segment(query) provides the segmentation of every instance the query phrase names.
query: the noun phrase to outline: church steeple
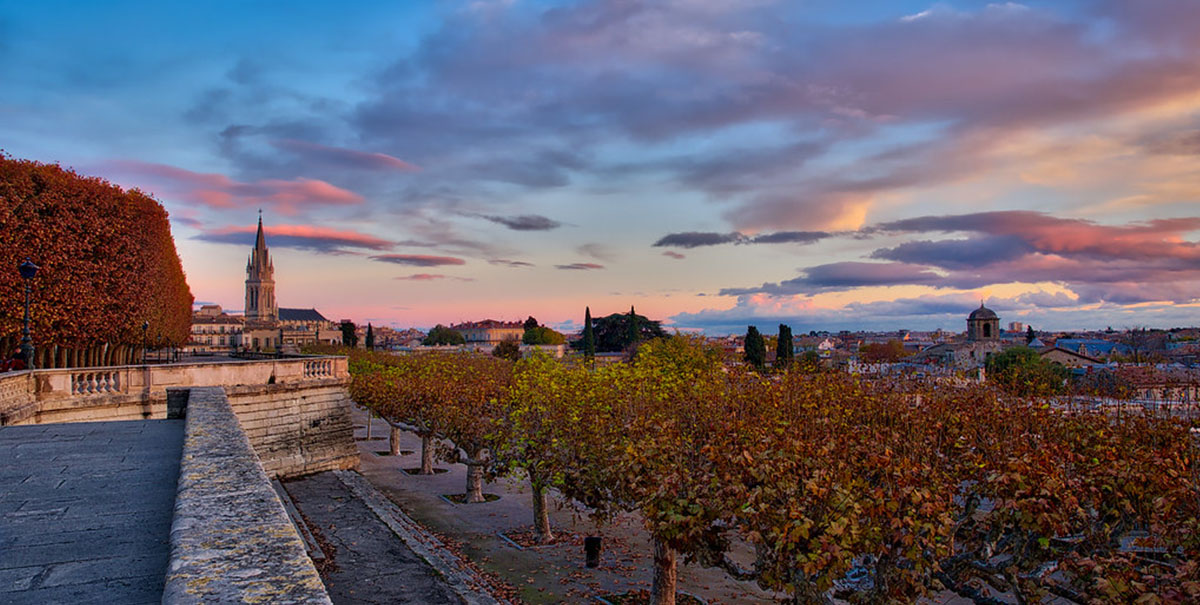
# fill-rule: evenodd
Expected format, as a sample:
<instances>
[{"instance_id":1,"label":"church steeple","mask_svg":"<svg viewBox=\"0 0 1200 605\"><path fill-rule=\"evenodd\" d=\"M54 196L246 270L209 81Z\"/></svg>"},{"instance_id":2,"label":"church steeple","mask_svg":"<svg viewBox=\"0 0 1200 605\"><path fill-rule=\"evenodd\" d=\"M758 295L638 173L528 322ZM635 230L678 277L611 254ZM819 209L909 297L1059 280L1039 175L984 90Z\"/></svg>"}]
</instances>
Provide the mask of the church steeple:
<instances>
[{"instance_id":1,"label":"church steeple","mask_svg":"<svg viewBox=\"0 0 1200 605\"><path fill-rule=\"evenodd\" d=\"M248 320L276 321L278 317L278 307L275 299L273 274L274 268L265 240L263 224L260 209L255 245L250 254L247 265L245 316Z\"/></svg>"}]
</instances>

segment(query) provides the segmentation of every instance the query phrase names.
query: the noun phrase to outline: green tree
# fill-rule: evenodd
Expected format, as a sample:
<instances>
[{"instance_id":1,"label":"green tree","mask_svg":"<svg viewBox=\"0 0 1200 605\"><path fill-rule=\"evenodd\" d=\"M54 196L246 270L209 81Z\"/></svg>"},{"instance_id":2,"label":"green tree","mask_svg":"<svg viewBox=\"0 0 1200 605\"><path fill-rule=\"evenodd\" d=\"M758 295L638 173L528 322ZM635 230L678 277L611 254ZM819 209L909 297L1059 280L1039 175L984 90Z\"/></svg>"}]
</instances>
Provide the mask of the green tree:
<instances>
[{"instance_id":1,"label":"green tree","mask_svg":"<svg viewBox=\"0 0 1200 605\"><path fill-rule=\"evenodd\" d=\"M527 331L533 328L539 327L539 323L533 316L529 316L523 324L523 328Z\"/></svg>"},{"instance_id":2,"label":"green tree","mask_svg":"<svg viewBox=\"0 0 1200 605\"><path fill-rule=\"evenodd\" d=\"M365 336L365 347L369 350L373 351L375 347L375 341L372 324L368 323L368 325Z\"/></svg>"},{"instance_id":3,"label":"green tree","mask_svg":"<svg viewBox=\"0 0 1200 605\"><path fill-rule=\"evenodd\" d=\"M596 352L596 340L590 313L590 307L585 307L585 323L582 338L582 348L586 359L593 360Z\"/></svg>"},{"instance_id":4,"label":"green tree","mask_svg":"<svg viewBox=\"0 0 1200 605\"><path fill-rule=\"evenodd\" d=\"M744 341L744 357L745 361L757 369L763 368L766 357L766 349L764 340L757 327L753 326L749 326Z\"/></svg>"},{"instance_id":5,"label":"green tree","mask_svg":"<svg viewBox=\"0 0 1200 605\"><path fill-rule=\"evenodd\" d=\"M522 339L523 343L529 345L557 345L565 343L565 336L558 332L550 328L543 326L535 326L526 329Z\"/></svg>"},{"instance_id":6,"label":"green tree","mask_svg":"<svg viewBox=\"0 0 1200 605\"><path fill-rule=\"evenodd\" d=\"M780 323L776 346L776 354L775 367L780 369L789 367L794 359L793 340L792 329L788 326Z\"/></svg>"},{"instance_id":7,"label":"green tree","mask_svg":"<svg viewBox=\"0 0 1200 605\"><path fill-rule=\"evenodd\" d=\"M353 348L357 346L358 340L356 333L356 326L351 320L344 320L340 325L340 329L342 333L342 341L345 346Z\"/></svg>"},{"instance_id":8,"label":"green tree","mask_svg":"<svg viewBox=\"0 0 1200 605\"><path fill-rule=\"evenodd\" d=\"M516 340L504 340L495 346L492 352L492 356L512 361L516 361L520 360L521 356L520 346Z\"/></svg>"},{"instance_id":9,"label":"green tree","mask_svg":"<svg viewBox=\"0 0 1200 605\"><path fill-rule=\"evenodd\" d=\"M465 338L457 331L438 323L431 331L421 343L426 346L453 345L460 345L465 344Z\"/></svg>"},{"instance_id":10,"label":"green tree","mask_svg":"<svg viewBox=\"0 0 1200 605\"><path fill-rule=\"evenodd\" d=\"M1064 383L1069 374L1066 368L1060 364L1043 359L1037 351L1027 347L1014 347L1000 353L989 357L986 364L988 379L994 382L1010 393L1020 396L1044 396L1060 394L1064 391Z\"/></svg>"},{"instance_id":11,"label":"green tree","mask_svg":"<svg viewBox=\"0 0 1200 605\"><path fill-rule=\"evenodd\" d=\"M1027 345L1036 339L1036 334L1032 326L1027 326L1026 335L1026 343Z\"/></svg>"},{"instance_id":12,"label":"green tree","mask_svg":"<svg viewBox=\"0 0 1200 605\"><path fill-rule=\"evenodd\" d=\"M634 341L631 337L633 333L629 313L615 313L608 316L596 318L592 321L594 333L596 350L600 352L619 352L627 350ZM637 340L650 340L668 335L661 327L659 322L635 314L633 318L636 322Z\"/></svg>"}]
</instances>

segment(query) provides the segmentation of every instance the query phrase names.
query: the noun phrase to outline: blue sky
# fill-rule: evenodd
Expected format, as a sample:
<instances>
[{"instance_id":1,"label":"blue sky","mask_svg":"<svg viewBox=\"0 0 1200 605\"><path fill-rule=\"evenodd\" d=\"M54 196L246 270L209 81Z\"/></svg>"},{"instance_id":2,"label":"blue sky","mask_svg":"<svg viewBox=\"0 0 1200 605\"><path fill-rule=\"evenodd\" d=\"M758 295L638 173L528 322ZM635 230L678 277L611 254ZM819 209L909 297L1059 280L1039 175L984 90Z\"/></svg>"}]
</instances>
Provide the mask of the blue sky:
<instances>
[{"instance_id":1,"label":"blue sky","mask_svg":"<svg viewBox=\"0 0 1200 605\"><path fill-rule=\"evenodd\" d=\"M196 299L240 309L244 263L258 209L263 209L284 306L317 307L331 317L404 326L526 316L569 327L589 304L597 316L630 307L679 327L732 332L784 322L798 329L962 328L964 315L983 298L1005 319L1051 328L1195 325L1200 300L1200 4L1183 0L1000 3L713 0L531 2L513 1L304 3L0 2L0 147L15 157L58 163L154 194L170 210L176 241Z\"/></svg>"}]
</instances>

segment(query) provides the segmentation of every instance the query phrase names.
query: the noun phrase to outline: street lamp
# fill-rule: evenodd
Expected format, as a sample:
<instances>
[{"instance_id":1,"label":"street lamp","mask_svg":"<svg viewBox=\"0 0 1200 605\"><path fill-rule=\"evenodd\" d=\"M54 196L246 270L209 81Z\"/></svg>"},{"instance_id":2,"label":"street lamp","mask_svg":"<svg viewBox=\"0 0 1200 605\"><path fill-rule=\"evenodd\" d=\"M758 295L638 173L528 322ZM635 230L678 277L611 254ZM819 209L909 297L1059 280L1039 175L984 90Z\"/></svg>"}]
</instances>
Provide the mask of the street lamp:
<instances>
[{"instance_id":1,"label":"street lamp","mask_svg":"<svg viewBox=\"0 0 1200 605\"><path fill-rule=\"evenodd\" d=\"M31 282L40 268L28 259L28 258L18 266L19 273L24 281L25 297L24 314L22 336L20 343L20 353L27 369L34 370L34 348L32 344L30 329L30 310Z\"/></svg>"},{"instance_id":2,"label":"street lamp","mask_svg":"<svg viewBox=\"0 0 1200 605\"><path fill-rule=\"evenodd\" d=\"M143 365L147 363L148 351L147 336L149 325L149 321L144 321L142 325L143 335L143 356L142 363Z\"/></svg>"}]
</instances>

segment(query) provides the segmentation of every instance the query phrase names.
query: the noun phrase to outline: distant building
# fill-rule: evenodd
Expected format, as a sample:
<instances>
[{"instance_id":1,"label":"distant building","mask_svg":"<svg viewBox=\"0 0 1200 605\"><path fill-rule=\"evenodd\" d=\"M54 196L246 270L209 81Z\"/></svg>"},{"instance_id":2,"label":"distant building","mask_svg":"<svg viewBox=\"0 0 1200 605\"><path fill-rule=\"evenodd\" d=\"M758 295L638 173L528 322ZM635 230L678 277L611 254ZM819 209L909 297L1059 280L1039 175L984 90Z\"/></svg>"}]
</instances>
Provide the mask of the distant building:
<instances>
[{"instance_id":1,"label":"distant building","mask_svg":"<svg viewBox=\"0 0 1200 605\"><path fill-rule=\"evenodd\" d=\"M524 327L523 322L505 322L488 319L478 322L469 322L450 326L450 328L460 333L468 345L495 345L506 340L515 340L520 341L524 335Z\"/></svg>"},{"instance_id":2,"label":"distant building","mask_svg":"<svg viewBox=\"0 0 1200 605\"><path fill-rule=\"evenodd\" d=\"M980 307L968 315L967 322L967 337L965 342L937 344L924 349L912 357L910 361L916 363L930 363L963 369L970 369L982 366L990 356L1013 344L1011 341L1001 341L1000 336L1000 320L995 312L987 308L981 303Z\"/></svg>"},{"instance_id":3,"label":"distant building","mask_svg":"<svg viewBox=\"0 0 1200 605\"><path fill-rule=\"evenodd\" d=\"M226 314L219 305L204 305L198 310L193 312L191 335L184 352L199 353L228 352L240 348L244 320L242 316Z\"/></svg>"}]
</instances>

